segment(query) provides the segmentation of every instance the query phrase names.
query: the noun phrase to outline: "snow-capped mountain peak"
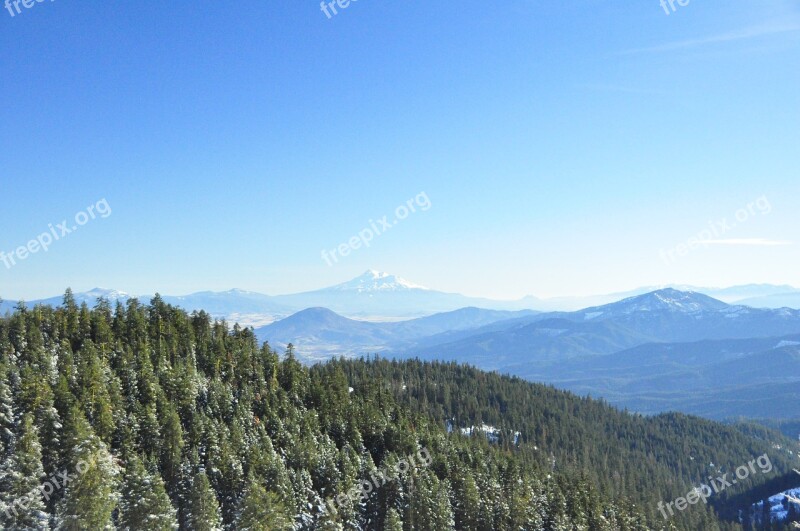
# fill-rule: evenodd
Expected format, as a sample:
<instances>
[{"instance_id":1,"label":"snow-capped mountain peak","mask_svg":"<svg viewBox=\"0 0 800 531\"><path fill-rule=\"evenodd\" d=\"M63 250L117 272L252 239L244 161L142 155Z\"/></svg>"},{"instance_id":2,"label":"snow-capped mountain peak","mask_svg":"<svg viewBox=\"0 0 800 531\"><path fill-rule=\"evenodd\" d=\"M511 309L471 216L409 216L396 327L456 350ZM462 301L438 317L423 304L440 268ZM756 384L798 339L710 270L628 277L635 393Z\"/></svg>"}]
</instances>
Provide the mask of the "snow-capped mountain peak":
<instances>
[{"instance_id":1,"label":"snow-capped mountain peak","mask_svg":"<svg viewBox=\"0 0 800 531\"><path fill-rule=\"evenodd\" d=\"M694 313L704 311L712 311L723 310L729 306L725 303L700 293L689 291L682 291L672 288L665 288L645 294L628 298L618 302L607 305L604 309L620 314L629 314L643 312L651 312L662 311L688 313Z\"/></svg>"},{"instance_id":2,"label":"snow-capped mountain peak","mask_svg":"<svg viewBox=\"0 0 800 531\"><path fill-rule=\"evenodd\" d=\"M76 294L76 297L81 297L93 301L98 298L104 298L110 301L123 300L127 299L132 296L128 293L112 289L108 289L97 287L84 293Z\"/></svg>"},{"instance_id":3,"label":"snow-capped mountain peak","mask_svg":"<svg viewBox=\"0 0 800 531\"><path fill-rule=\"evenodd\" d=\"M263 294L247 290L237 288L233 288L224 293L233 296L263 296Z\"/></svg>"},{"instance_id":4,"label":"snow-capped mountain peak","mask_svg":"<svg viewBox=\"0 0 800 531\"><path fill-rule=\"evenodd\" d=\"M372 292L400 291L409 290L428 290L428 288L413 283L397 276L385 272L381 272L374 270L368 270L363 274L350 281L329 288L330 290L339 291Z\"/></svg>"}]
</instances>

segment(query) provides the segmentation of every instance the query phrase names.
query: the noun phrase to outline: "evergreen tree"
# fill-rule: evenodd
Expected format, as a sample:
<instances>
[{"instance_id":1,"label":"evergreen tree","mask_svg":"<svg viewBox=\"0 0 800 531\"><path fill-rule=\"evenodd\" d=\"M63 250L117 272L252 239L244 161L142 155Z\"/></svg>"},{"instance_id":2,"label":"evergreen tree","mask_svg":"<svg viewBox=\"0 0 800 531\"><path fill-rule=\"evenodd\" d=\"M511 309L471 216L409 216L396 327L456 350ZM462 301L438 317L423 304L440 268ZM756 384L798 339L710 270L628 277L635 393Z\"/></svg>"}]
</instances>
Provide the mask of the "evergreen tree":
<instances>
[{"instance_id":1,"label":"evergreen tree","mask_svg":"<svg viewBox=\"0 0 800 531\"><path fill-rule=\"evenodd\" d=\"M186 516L186 524L189 529L196 531L219 531L223 530L221 513L218 501L207 476L204 471L200 471L193 477L188 503L188 508Z\"/></svg>"},{"instance_id":2,"label":"evergreen tree","mask_svg":"<svg viewBox=\"0 0 800 531\"><path fill-rule=\"evenodd\" d=\"M431 471L423 471L415 480L414 484L415 488L411 494L411 500L408 519L415 528L443 530L455 529L454 517L449 499L449 491L447 482L442 482Z\"/></svg>"},{"instance_id":3,"label":"evergreen tree","mask_svg":"<svg viewBox=\"0 0 800 531\"><path fill-rule=\"evenodd\" d=\"M344 527L337 513L329 511L327 511L320 515L313 529L316 531L344 531Z\"/></svg>"},{"instance_id":4,"label":"evergreen tree","mask_svg":"<svg viewBox=\"0 0 800 531\"><path fill-rule=\"evenodd\" d=\"M178 528L176 511L171 504L162 480L159 475L150 473L135 454L130 453L126 459L122 483L121 499L119 509L119 528L124 531L150 530L155 531L166 531Z\"/></svg>"},{"instance_id":5,"label":"evergreen tree","mask_svg":"<svg viewBox=\"0 0 800 531\"><path fill-rule=\"evenodd\" d=\"M170 493L176 494L180 475L182 456L182 450L184 446L183 437L183 432L180 421L180 417L173 407L168 407L162 433L162 440L160 456L161 469L166 483Z\"/></svg>"},{"instance_id":6,"label":"evergreen tree","mask_svg":"<svg viewBox=\"0 0 800 531\"><path fill-rule=\"evenodd\" d=\"M477 485L473 476L469 471L459 467L459 470L454 474L453 483L454 497L456 501L454 508L454 516L456 528L465 531L476 531L480 530L479 521L481 498Z\"/></svg>"},{"instance_id":7,"label":"evergreen tree","mask_svg":"<svg viewBox=\"0 0 800 531\"><path fill-rule=\"evenodd\" d=\"M71 417L73 424L73 432L70 437L72 447L69 454L68 467L69 480L66 485L64 495L57 505L55 519L55 529L59 531L73 531L113 529L112 514L119 500L118 485L119 470L106 446L94 433L80 410L74 409Z\"/></svg>"},{"instance_id":8,"label":"evergreen tree","mask_svg":"<svg viewBox=\"0 0 800 531\"><path fill-rule=\"evenodd\" d=\"M293 520L284 504L275 493L269 492L257 481L251 480L246 492L242 498L236 520L236 529L240 531L283 531L293 529Z\"/></svg>"},{"instance_id":9,"label":"evergreen tree","mask_svg":"<svg viewBox=\"0 0 800 531\"><path fill-rule=\"evenodd\" d=\"M57 474L61 451L62 422L58 411L54 404L54 398L52 389L47 383L41 388L47 391L35 414L37 424L40 426L39 433L39 438L42 444L42 461L45 473L49 477Z\"/></svg>"},{"instance_id":10,"label":"evergreen tree","mask_svg":"<svg viewBox=\"0 0 800 531\"><path fill-rule=\"evenodd\" d=\"M13 446L15 425L14 418L14 405L11 390L8 384L9 380L9 371L7 365L0 358L0 459L4 458Z\"/></svg>"},{"instance_id":11,"label":"evergreen tree","mask_svg":"<svg viewBox=\"0 0 800 531\"><path fill-rule=\"evenodd\" d=\"M110 444L114 428L113 406L107 383L109 379L107 363L100 356L96 347L91 340L87 340L82 350L81 362L78 368L80 378L79 387L81 391L81 402L84 406L85 413L94 431L106 444Z\"/></svg>"},{"instance_id":12,"label":"evergreen tree","mask_svg":"<svg viewBox=\"0 0 800 531\"><path fill-rule=\"evenodd\" d=\"M49 529L48 517L42 489L42 480L45 476L41 459L41 449L32 415L28 414L23 418L15 445L2 464L0 471L0 519L2 529L15 530L38 530L45 531Z\"/></svg>"},{"instance_id":13,"label":"evergreen tree","mask_svg":"<svg viewBox=\"0 0 800 531\"><path fill-rule=\"evenodd\" d=\"M394 508L390 508L387 512L385 522L383 527L383 531L403 531L403 523L398 512Z\"/></svg>"}]
</instances>

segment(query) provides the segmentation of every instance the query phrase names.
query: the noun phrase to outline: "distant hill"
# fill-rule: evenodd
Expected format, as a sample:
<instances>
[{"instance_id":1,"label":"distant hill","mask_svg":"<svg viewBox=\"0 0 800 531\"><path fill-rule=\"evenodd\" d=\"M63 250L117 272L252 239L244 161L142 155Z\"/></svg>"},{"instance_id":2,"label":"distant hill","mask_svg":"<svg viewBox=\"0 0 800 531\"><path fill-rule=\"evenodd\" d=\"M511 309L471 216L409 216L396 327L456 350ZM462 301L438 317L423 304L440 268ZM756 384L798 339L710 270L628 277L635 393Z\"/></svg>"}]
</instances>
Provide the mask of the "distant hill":
<instances>
[{"instance_id":1,"label":"distant hill","mask_svg":"<svg viewBox=\"0 0 800 531\"><path fill-rule=\"evenodd\" d=\"M787 419L800 417L800 334L773 338L756 338L737 340L709 340L686 343L666 343L646 344L612 354L585 359L575 359L541 368L519 365L510 371L535 381L545 381L581 394L603 397L613 404L649 414L675 410L721 419L738 417Z\"/></svg>"},{"instance_id":2,"label":"distant hill","mask_svg":"<svg viewBox=\"0 0 800 531\"><path fill-rule=\"evenodd\" d=\"M782 308L786 307L795 309L800 308L800 293L794 292L790 292L786 293L781 293L744 299L739 303L746 305L761 308Z\"/></svg>"},{"instance_id":3,"label":"distant hill","mask_svg":"<svg viewBox=\"0 0 800 531\"><path fill-rule=\"evenodd\" d=\"M408 354L417 355L425 359L455 359L480 365L481 359L492 360L492 369L518 371L518 367L535 366L579 356L597 356L651 342L682 342L715 339L766 337L777 336L800 332L800 311L787 309L775 310L733 306L699 293L685 292L667 288L606 305L573 312L546 313L506 322L498 322L449 342L445 336L442 342L411 350ZM560 321L547 321L551 317Z\"/></svg>"},{"instance_id":4,"label":"distant hill","mask_svg":"<svg viewBox=\"0 0 800 531\"><path fill-rule=\"evenodd\" d=\"M294 314L284 319L255 330L256 336L263 341L268 341L274 346L281 348L292 342L299 356L307 361L317 361L339 355L361 355L385 351L393 345L412 344L418 338L441 333L445 331L471 329L478 326L519 316L536 314L531 311L512 312L467 308L406 321L377 323L346 318L326 308L310 308Z\"/></svg>"}]
</instances>

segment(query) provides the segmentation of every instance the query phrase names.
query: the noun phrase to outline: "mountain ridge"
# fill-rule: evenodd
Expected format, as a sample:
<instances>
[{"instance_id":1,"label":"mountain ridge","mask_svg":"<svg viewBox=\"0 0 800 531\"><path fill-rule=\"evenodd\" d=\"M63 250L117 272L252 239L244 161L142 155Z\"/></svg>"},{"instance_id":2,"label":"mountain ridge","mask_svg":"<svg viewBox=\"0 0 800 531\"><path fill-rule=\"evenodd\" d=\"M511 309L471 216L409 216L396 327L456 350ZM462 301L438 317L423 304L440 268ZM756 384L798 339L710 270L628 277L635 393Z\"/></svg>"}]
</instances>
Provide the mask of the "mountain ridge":
<instances>
[{"instance_id":1,"label":"mountain ridge","mask_svg":"<svg viewBox=\"0 0 800 531\"><path fill-rule=\"evenodd\" d=\"M325 307L346 316L373 320L414 318L471 307L503 311L535 310L541 312L571 312L605 305L659 290L670 289L700 293L731 304L747 301L753 306L771 308L786 306L800 308L800 289L785 285L749 284L724 288L703 288L679 285L638 288L630 291L599 295L540 298L530 295L514 300L502 300L468 296L431 289L392 274L371 269L356 277L339 284L309 291L279 295L271 295L235 288L225 291L199 291L184 295L162 295L163 300L190 311L203 310L215 317L237 321L241 324L259 326L311 307ZM93 306L100 295L113 302L119 300L123 302L135 296L123 291L93 287L90 291L73 293L77 302ZM62 299L61 295L29 301L31 305L39 303L58 305ZM0 303L0 312L10 311L18 301L7 300ZM150 300L153 295L145 294L135 298Z\"/></svg>"}]
</instances>

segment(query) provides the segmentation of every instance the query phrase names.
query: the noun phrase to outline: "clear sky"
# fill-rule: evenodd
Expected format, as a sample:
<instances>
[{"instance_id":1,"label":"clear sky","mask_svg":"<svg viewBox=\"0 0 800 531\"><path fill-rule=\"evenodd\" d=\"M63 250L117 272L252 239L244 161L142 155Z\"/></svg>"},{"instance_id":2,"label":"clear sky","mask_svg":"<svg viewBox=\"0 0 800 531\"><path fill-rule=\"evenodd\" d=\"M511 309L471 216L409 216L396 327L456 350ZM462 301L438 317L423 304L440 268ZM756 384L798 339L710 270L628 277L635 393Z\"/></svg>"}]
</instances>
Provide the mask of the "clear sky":
<instances>
[{"instance_id":1,"label":"clear sky","mask_svg":"<svg viewBox=\"0 0 800 531\"><path fill-rule=\"evenodd\" d=\"M657 1L441 0L357 0L328 19L316 0L117 2L46 1L0 11L0 250L16 260L10 268L0 261L0 293L5 299L42 297L100 286L141 294L241 288L273 294L313 289L344 281L374 267L436 289L502 298L600 293L668 283L720 286L753 282L800 284L800 1L788 0L690 0L689 5L662 8ZM364 246L328 262L321 256L395 211L409 199L420 208ZM15 250L66 219L70 230L77 216L84 225L22 259ZM694 236L712 242L688 246Z\"/></svg>"}]
</instances>

